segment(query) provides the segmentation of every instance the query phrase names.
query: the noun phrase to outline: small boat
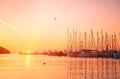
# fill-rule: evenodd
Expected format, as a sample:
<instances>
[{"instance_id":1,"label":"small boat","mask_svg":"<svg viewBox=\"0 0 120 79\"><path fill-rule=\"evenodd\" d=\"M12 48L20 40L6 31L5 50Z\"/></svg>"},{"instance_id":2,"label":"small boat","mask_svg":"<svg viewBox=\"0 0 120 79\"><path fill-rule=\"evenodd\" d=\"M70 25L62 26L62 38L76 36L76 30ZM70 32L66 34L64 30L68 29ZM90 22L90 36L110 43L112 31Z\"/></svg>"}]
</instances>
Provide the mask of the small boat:
<instances>
[{"instance_id":1,"label":"small boat","mask_svg":"<svg viewBox=\"0 0 120 79\"><path fill-rule=\"evenodd\" d=\"M78 52L70 52L69 51L68 56L73 57L97 57L98 51L94 50L87 49L83 49Z\"/></svg>"},{"instance_id":2,"label":"small boat","mask_svg":"<svg viewBox=\"0 0 120 79\"><path fill-rule=\"evenodd\" d=\"M113 53L114 58L120 58L120 51L116 51L118 52Z\"/></svg>"}]
</instances>

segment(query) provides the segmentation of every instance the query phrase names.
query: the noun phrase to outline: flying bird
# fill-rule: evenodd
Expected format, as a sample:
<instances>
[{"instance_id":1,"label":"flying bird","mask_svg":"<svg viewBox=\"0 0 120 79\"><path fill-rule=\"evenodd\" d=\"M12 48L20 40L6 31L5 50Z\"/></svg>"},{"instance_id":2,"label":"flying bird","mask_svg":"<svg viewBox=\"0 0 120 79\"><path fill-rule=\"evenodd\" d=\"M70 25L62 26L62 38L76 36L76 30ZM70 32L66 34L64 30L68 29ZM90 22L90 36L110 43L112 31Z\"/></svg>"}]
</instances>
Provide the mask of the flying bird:
<instances>
[{"instance_id":1,"label":"flying bird","mask_svg":"<svg viewBox=\"0 0 120 79\"><path fill-rule=\"evenodd\" d=\"M53 19L56 20L56 18Z\"/></svg>"}]
</instances>

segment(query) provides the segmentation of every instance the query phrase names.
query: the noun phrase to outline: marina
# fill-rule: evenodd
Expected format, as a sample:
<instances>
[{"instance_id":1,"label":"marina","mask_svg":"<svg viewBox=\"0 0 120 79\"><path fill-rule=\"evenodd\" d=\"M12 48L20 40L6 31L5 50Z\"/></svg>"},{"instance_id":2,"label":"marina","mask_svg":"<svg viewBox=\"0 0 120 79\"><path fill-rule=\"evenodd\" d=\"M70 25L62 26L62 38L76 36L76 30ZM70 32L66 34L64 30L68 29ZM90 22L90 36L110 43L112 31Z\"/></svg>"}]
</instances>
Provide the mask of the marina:
<instances>
[{"instance_id":1,"label":"marina","mask_svg":"<svg viewBox=\"0 0 120 79\"><path fill-rule=\"evenodd\" d=\"M108 35L108 33L106 32L104 33L101 29L101 35L97 32L95 37L93 30L92 32L92 29L91 29L89 34L87 36L87 32L85 32L84 31L83 36L81 32L73 29L73 31L71 34L68 28L67 33L66 45L66 50L59 51L55 50L57 51L50 51L52 50L40 52L30 53L25 53L21 52L18 54L23 55L21 54L26 55L24 54L28 55L26 54L36 55L43 54L41 55L57 56L62 56L77 57L81 57L85 58L88 57L92 58L90 57L97 58L120 58L120 52L118 40L120 40L117 38L120 38L120 32L119 35L116 35L116 33L111 34L113 35Z\"/></svg>"},{"instance_id":2,"label":"marina","mask_svg":"<svg viewBox=\"0 0 120 79\"><path fill-rule=\"evenodd\" d=\"M113 58L120 58L120 52L118 40L117 38L120 38L120 32L118 36L117 37L116 33L114 33L110 35L109 36L107 32L104 33L101 29L101 36L98 31L96 34L96 35L95 37L93 30L91 29L89 34L88 32L88 36L86 31L85 33L84 31L83 36L81 32L73 29L73 31L74 32L70 33L68 28L67 35L67 48L68 54L69 56L86 57L103 57L110 58L108 57Z\"/></svg>"}]
</instances>

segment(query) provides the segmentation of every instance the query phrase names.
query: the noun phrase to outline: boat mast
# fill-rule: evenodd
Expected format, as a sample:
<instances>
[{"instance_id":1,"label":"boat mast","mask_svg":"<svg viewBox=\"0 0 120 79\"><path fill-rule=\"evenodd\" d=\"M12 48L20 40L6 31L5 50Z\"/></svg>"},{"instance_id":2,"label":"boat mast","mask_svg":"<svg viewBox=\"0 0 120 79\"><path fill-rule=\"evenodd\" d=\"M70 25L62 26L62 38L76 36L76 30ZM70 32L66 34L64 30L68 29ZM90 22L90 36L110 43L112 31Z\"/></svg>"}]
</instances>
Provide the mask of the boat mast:
<instances>
[{"instance_id":1,"label":"boat mast","mask_svg":"<svg viewBox=\"0 0 120 79\"><path fill-rule=\"evenodd\" d=\"M110 36L109 45L109 49L112 50L112 35Z\"/></svg>"},{"instance_id":2,"label":"boat mast","mask_svg":"<svg viewBox=\"0 0 120 79\"><path fill-rule=\"evenodd\" d=\"M91 37L89 33L89 37L88 46L90 50L91 48L91 44L90 46L91 42Z\"/></svg>"},{"instance_id":3,"label":"boat mast","mask_svg":"<svg viewBox=\"0 0 120 79\"><path fill-rule=\"evenodd\" d=\"M111 42L112 46L112 50L114 50L114 42L113 33L111 39L112 44Z\"/></svg>"},{"instance_id":4,"label":"boat mast","mask_svg":"<svg viewBox=\"0 0 120 79\"><path fill-rule=\"evenodd\" d=\"M116 34L114 32L114 50L116 50Z\"/></svg>"},{"instance_id":5,"label":"boat mast","mask_svg":"<svg viewBox=\"0 0 120 79\"><path fill-rule=\"evenodd\" d=\"M75 48L74 48L76 52L77 50L77 31L76 29L74 38Z\"/></svg>"},{"instance_id":6,"label":"boat mast","mask_svg":"<svg viewBox=\"0 0 120 79\"><path fill-rule=\"evenodd\" d=\"M98 31L97 34L97 48L96 46L97 50L99 50L100 43L100 39Z\"/></svg>"},{"instance_id":7,"label":"boat mast","mask_svg":"<svg viewBox=\"0 0 120 79\"><path fill-rule=\"evenodd\" d=\"M101 51L105 50L102 48L104 48L103 41L104 38L102 28L101 31Z\"/></svg>"},{"instance_id":8,"label":"boat mast","mask_svg":"<svg viewBox=\"0 0 120 79\"><path fill-rule=\"evenodd\" d=\"M67 51L71 50L70 49L70 43L69 32L69 27L67 30Z\"/></svg>"},{"instance_id":9,"label":"boat mast","mask_svg":"<svg viewBox=\"0 0 120 79\"><path fill-rule=\"evenodd\" d=\"M81 48L81 32L79 30L79 38L78 49L80 52Z\"/></svg>"},{"instance_id":10,"label":"boat mast","mask_svg":"<svg viewBox=\"0 0 120 79\"><path fill-rule=\"evenodd\" d=\"M94 36L92 29L91 30L91 46L92 50L97 48L94 47L96 47L95 43Z\"/></svg>"},{"instance_id":11,"label":"boat mast","mask_svg":"<svg viewBox=\"0 0 120 79\"><path fill-rule=\"evenodd\" d=\"M69 49L71 53L73 51L72 42L72 35L70 33L70 42L69 46L70 44L70 49Z\"/></svg>"},{"instance_id":12,"label":"boat mast","mask_svg":"<svg viewBox=\"0 0 120 79\"><path fill-rule=\"evenodd\" d=\"M83 49L83 42L82 33L81 35L80 46L81 49Z\"/></svg>"},{"instance_id":13,"label":"boat mast","mask_svg":"<svg viewBox=\"0 0 120 79\"><path fill-rule=\"evenodd\" d=\"M106 49L105 47L106 51L108 51L109 47L108 48L109 44L109 38L107 32L105 34L105 45Z\"/></svg>"},{"instance_id":14,"label":"boat mast","mask_svg":"<svg viewBox=\"0 0 120 79\"><path fill-rule=\"evenodd\" d=\"M120 44L120 31L119 34L119 43L117 44ZM120 47L119 50L120 52Z\"/></svg>"},{"instance_id":15,"label":"boat mast","mask_svg":"<svg viewBox=\"0 0 120 79\"><path fill-rule=\"evenodd\" d=\"M116 34L114 32L114 36L115 44L115 49L118 50L119 50L119 44L118 43Z\"/></svg>"},{"instance_id":16,"label":"boat mast","mask_svg":"<svg viewBox=\"0 0 120 79\"><path fill-rule=\"evenodd\" d=\"M93 42L92 35L93 33L91 28L91 48L93 51Z\"/></svg>"},{"instance_id":17,"label":"boat mast","mask_svg":"<svg viewBox=\"0 0 120 79\"><path fill-rule=\"evenodd\" d=\"M84 32L84 49L87 49L87 34L88 33Z\"/></svg>"},{"instance_id":18,"label":"boat mast","mask_svg":"<svg viewBox=\"0 0 120 79\"><path fill-rule=\"evenodd\" d=\"M75 31L73 27L73 31L72 42L72 48L73 48L72 50L74 53L75 49Z\"/></svg>"}]
</instances>

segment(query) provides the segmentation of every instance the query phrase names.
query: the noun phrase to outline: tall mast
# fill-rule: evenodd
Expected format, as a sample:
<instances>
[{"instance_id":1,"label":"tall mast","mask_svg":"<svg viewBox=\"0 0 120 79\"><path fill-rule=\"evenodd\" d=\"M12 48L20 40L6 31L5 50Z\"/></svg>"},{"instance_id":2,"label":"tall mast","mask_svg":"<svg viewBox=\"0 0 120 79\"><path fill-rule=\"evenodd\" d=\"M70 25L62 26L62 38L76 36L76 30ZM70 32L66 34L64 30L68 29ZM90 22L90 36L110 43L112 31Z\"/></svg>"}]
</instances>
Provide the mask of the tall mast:
<instances>
[{"instance_id":1,"label":"tall mast","mask_svg":"<svg viewBox=\"0 0 120 79\"><path fill-rule=\"evenodd\" d=\"M81 32L80 33L80 50L83 49L83 38Z\"/></svg>"},{"instance_id":2,"label":"tall mast","mask_svg":"<svg viewBox=\"0 0 120 79\"><path fill-rule=\"evenodd\" d=\"M70 47L70 42L69 31L69 27L67 30L67 51L69 51Z\"/></svg>"},{"instance_id":3,"label":"tall mast","mask_svg":"<svg viewBox=\"0 0 120 79\"><path fill-rule=\"evenodd\" d=\"M105 50L102 48L104 48L103 41L104 37L103 36L103 32L101 28L101 51Z\"/></svg>"},{"instance_id":4,"label":"tall mast","mask_svg":"<svg viewBox=\"0 0 120 79\"><path fill-rule=\"evenodd\" d=\"M81 35L80 46L81 49L83 49L83 42L82 33Z\"/></svg>"},{"instance_id":5,"label":"tall mast","mask_svg":"<svg viewBox=\"0 0 120 79\"><path fill-rule=\"evenodd\" d=\"M116 50L116 34L114 32L114 50Z\"/></svg>"},{"instance_id":6,"label":"tall mast","mask_svg":"<svg viewBox=\"0 0 120 79\"><path fill-rule=\"evenodd\" d=\"M74 41L75 39L74 43L75 41L75 51L77 51L77 31L75 31L75 36Z\"/></svg>"},{"instance_id":7,"label":"tall mast","mask_svg":"<svg viewBox=\"0 0 120 79\"><path fill-rule=\"evenodd\" d=\"M94 47L96 47L95 43L94 36L92 29L91 30L91 48L93 49L97 49Z\"/></svg>"},{"instance_id":8,"label":"tall mast","mask_svg":"<svg viewBox=\"0 0 120 79\"><path fill-rule=\"evenodd\" d=\"M70 33L70 42L69 46L70 44L70 49L69 49L71 53L73 51L72 42L72 35Z\"/></svg>"},{"instance_id":9,"label":"tall mast","mask_svg":"<svg viewBox=\"0 0 120 79\"><path fill-rule=\"evenodd\" d=\"M113 35L112 33L111 41L112 43L111 42L112 46L111 45L112 49L113 51L114 49L114 44L113 39L114 41Z\"/></svg>"},{"instance_id":10,"label":"tall mast","mask_svg":"<svg viewBox=\"0 0 120 79\"><path fill-rule=\"evenodd\" d=\"M109 38L107 33L105 33L105 43L106 51L108 51L109 47L108 49L109 43Z\"/></svg>"},{"instance_id":11,"label":"tall mast","mask_svg":"<svg viewBox=\"0 0 120 79\"><path fill-rule=\"evenodd\" d=\"M91 31L91 49L93 49L93 41L92 34L93 36L92 28Z\"/></svg>"},{"instance_id":12,"label":"tall mast","mask_svg":"<svg viewBox=\"0 0 120 79\"><path fill-rule=\"evenodd\" d=\"M78 50L81 50L81 32L79 30L79 41L78 46Z\"/></svg>"},{"instance_id":13,"label":"tall mast","mask_svg":"<svg viewBox=\"0 0 120 79\"><path fill-rule=\"evenodd\" d=\"M87 35L85 31L84 34L84 49L87 49Z\"/></svg>"},{"instance_id":14,"label":"tall mast","mask_svg":"<svg viewBox=\"0 0 120 79\"><path fill-rule=\"evenodd\" d=\"M119 31L118 42L119 40L118 45L120 45L120 33ZM120 52L120 47L119 50Z\"/></svg>"},{"instance_id":15,"label":"tall mast","mask_svg":"<svg viewBox=\"0 0 120 79\"><path fill-rule=\"evenodd\" d=\"M119 42L118 43L120 46L120 33L119 31L119 35L118 39L119 37ZM120 52L120 47L119 50Z\"/></svg>"},{"instance_id":16,"label":"tall mast","mask_svg":"<svg viewBox=\"0 0 120 79\"><path fill-rule=\"evenodd\" d=\"M88 46L90 50L91 48L91 44L90 46L91 42L91 37L89 33L89 37Z\"/></svg>"},{"instance_id":17,"label":"tall mast","mask_svg":"<svg viewBox=\"0 0 120 79\"><path fill-rule=\"evenodd\" d=\"M109 45L109 49L112 50L112 36L110 36Z\"/></svg>"},{"instance_id":18,"label":"tall mast","mask_svg":"<svg viewBox=\"0 0 120 79\"><path fill-rule=\"evenodd\" d=\"M114 32L114 36L115 44L115 49L118 50L119 50L119 44L118 43L116 34Z\"/></svg>"},{"instance_id":19,"label":"tall mast","mask_svg":"<svg viewBox=\"0 0 120 79\"><path fill-rule=\"evenodd\" d=\"M100 43L100 39L98 31L97 33L97 50L99 50Z\"/></svg>"},{"instance_id":20,"label":"tall mast","mask_svg":"<svg viewBox=\"0 0 120 79\"><path fill-rule=\"evenodd\" d=\"M74 40L74 35L75 37L74 32L75 34L74 29L73 27L73 31L72 40L72 50L74 53L74 47L75 45Z\"/></svg>"}]
</instances>

